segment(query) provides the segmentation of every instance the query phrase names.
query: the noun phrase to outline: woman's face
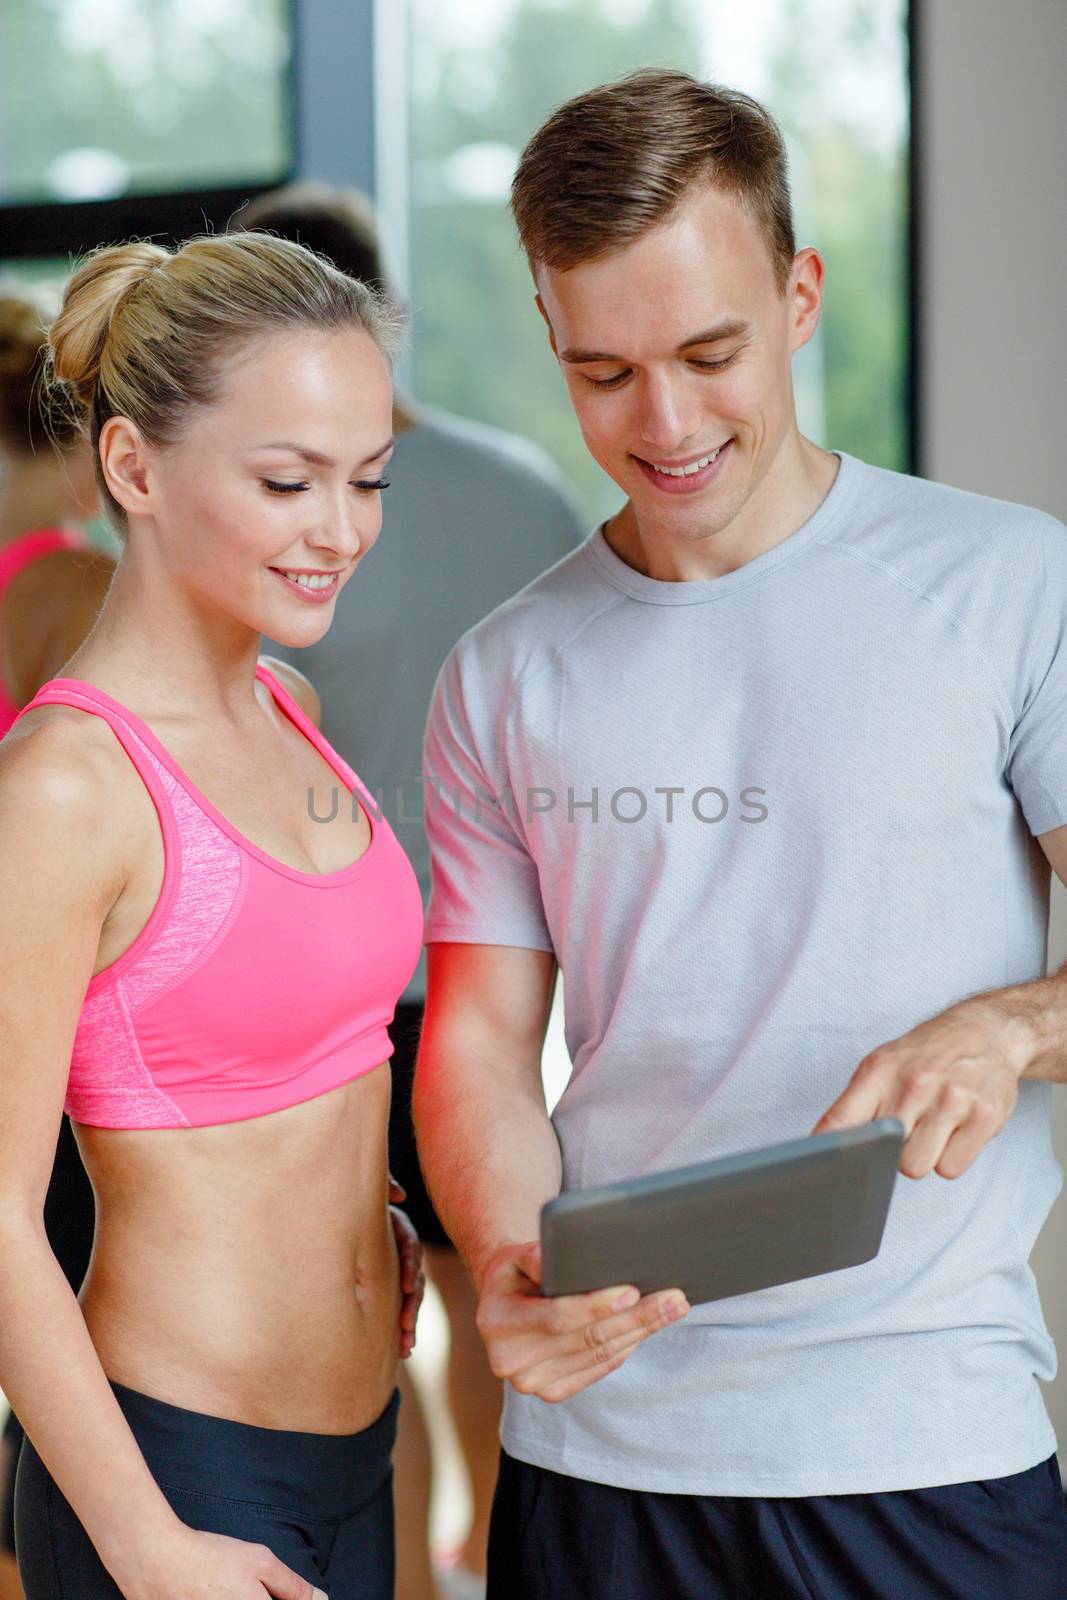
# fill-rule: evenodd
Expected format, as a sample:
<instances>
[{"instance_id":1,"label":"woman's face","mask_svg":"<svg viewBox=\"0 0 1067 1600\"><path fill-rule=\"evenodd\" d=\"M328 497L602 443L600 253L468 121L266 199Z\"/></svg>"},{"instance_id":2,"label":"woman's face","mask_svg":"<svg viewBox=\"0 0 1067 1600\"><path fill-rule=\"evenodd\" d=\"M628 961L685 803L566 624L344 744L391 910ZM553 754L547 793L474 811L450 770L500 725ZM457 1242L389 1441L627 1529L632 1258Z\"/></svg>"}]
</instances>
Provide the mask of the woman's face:
<instances>
[{"instance_id":1,"label":"woman's face","mask_svg":"<svg viewBox=\"0 0 1067 1600\"><path fill-rule=\"evenodd\" d=\"M177 443L150 454L147 477L159 551L172 576L200 600L280 642L297 646L314 642L328 630L338 593L379 535L382 517L380 479L393 447L391 382L385 359L365 330L328 332L304 330L272 334L244 349L228 365L219 401L194 412Z\"/></svg>"}]
</instances>

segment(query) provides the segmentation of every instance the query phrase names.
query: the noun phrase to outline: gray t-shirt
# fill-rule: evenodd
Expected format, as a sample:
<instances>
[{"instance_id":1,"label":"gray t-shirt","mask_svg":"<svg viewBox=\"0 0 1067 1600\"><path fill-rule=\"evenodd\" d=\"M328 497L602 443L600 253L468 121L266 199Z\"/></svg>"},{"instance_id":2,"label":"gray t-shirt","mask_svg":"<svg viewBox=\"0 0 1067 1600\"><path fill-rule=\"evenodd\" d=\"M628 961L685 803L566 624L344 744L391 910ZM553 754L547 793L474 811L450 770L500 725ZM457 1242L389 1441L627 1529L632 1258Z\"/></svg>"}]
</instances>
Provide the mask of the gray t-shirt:
<instances>
[{"instance_id":1,"label":"gray t-shirt","mask_svg":"<svg viewBox=\"0 0 1067 1600\"><path fill-rule=\"evenodd\" d=\"M600 532L465 637L442 669L427 730L426 767L440 786L427 814L435 871L426 938L554 950L562 969L572 1078L554 1113L567 1189L640 1175L808 1134L868 1052L967 995L1043 975L1051 868L1033 837L1067 823L1067 528L1046 514L870 466L844 453L826 499L800 530L730 574L708 581L670 584L640 575L615 555ZM637 1350L618 1372L559 1406L508 1391L502 1440L513 1456L569 1475L643 1490L769 1496L886 1491L1013 1474L1044 1460L1056 1446L1038 1383L1055 1375L1055 1358L1027 1258L1063 1180L1050 1143L1050 1085L1023 1081L1014 1116L959 1179L899 1177L880 1255L863 1266L703 1306Z\"/></svg>"},{"instance_id":2,"label":"gray t-shirt","mask_svg":"<svg viewBox=\"0 0 1067 1600\"><path fill-rule=\"evenodd\" d=\"M269 643L264 646L308 675L322 700L324 734L358 773L395 830L415 868L425 900L429 892L429 854L425 836L421 755L426 716L436 675L449 650L465 631L577 545L585 532L569 490L542 450L508 433L433 410L420 411L418 425L400 434L386 476L391 484L383 499L383 529L378 541L340 596L331 628L321 641L302 650ZM415 1003L425 997L424 956L403 997ZM329 815L329 797L316 796L315 810Z\"/></svg>"}]
</instances>

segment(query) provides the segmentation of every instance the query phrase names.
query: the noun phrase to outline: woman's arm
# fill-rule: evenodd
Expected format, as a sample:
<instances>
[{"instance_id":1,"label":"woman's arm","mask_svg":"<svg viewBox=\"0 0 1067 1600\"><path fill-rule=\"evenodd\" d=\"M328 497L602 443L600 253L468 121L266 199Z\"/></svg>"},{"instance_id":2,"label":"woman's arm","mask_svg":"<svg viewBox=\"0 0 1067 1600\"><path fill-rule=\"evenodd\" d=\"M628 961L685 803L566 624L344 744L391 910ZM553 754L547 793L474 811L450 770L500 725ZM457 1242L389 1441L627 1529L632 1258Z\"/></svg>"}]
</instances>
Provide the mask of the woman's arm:
<instances>
[{"instance_id":1,"label":"woman's arm","mask_svg":"<svg viewBox=\"0 0 1067 1600\"><path fill-rule=\"evenodd\" d=\"M5 741L0 758L0 1104L0 1383L46 1466L120 1585L141 1557L182 1527L151 1475L106 1379L73 1293L52 1252L44 1229L43 1208L55 1151L76 1024L97 955L101 928L126 879L120 829L109 810L107 774L115 769L99 741L63 718L52 718Z\"/></svg>"},{"instance_id":2,"label":"woman's arm","mask_svg":"<svg viewBox=\"0 0 1067 1600\"><path fill-rule=\"evenodd\" d=\"M88 1333L80 1306L48 1244L43 1217L78 1017L98 956L101 931L129 876L121 803L124 758L103 726L71 712L20 724L0 747L0 1307L0 1383L45 1464L126 1600L256 1600L326 1600L324 1595L260 1544L193 1529L179 1519L152 1476L108 1382Z\"/></svg>"}]
</instances>

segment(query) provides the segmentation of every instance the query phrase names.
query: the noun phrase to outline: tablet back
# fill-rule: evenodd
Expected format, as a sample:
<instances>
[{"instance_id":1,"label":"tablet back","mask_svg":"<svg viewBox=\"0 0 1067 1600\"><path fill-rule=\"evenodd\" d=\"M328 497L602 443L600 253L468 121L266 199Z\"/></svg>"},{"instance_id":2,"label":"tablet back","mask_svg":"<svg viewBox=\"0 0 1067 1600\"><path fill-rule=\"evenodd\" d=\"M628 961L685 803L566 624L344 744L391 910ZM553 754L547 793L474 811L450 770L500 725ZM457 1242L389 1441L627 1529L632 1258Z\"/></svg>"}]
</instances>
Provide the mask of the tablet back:
<instances>
[{"instance_id":1,"label":"tablet back","mask_svg":"<svg viewBox=\"0 0 1067 1600\"><path fill-rule=\"evenodd\" d=\"M855 1129L826 1133L614 1185L565 1193L542 1208L543 1294L552 1295L578 1293L614 1285L634 1284L644 1293L679 1286L693 1305L757 1290L862 1263L878 1253L904 1139L903 1124L889 1117Z\"/></svg>"}]
</instances>

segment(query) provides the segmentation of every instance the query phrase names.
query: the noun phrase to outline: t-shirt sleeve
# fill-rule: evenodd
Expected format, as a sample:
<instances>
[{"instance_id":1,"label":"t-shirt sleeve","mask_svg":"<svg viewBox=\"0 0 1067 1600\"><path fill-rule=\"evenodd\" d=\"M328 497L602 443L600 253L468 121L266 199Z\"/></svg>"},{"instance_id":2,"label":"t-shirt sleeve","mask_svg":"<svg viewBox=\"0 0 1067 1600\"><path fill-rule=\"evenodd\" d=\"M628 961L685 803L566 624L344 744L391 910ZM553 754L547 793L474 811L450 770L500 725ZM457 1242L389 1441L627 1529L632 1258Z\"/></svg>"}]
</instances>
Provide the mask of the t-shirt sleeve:
<instances>
[{"instance_id":1,"label":"t-shirt sleeve","mask_svg":"<svg viewBox=\"0 0 1067 1600\"><path fill-rule=\"evenodd\" d=\"M1011 734L1006 772L1030 831L1035 837L1067 824L1067 526L1046 519L1040 561L1036 568L1035 598L1026 619L1024 669L1016 698L1016 720Z\"/></svg>"},{"instance_id":2,"label":"t-shirt sleeve","mask_svg":"<svg viewBox=\"0 0 1067 1600\"><path fill-rule=\"evenodd\" d=\"M432 886L426 924L425 942L495 944L549 951L554 949L545 919L537 868L514 821L515 812L495 734L500 718L496 675L462 659L462 643L447 659L435 686L426 732L423 768L426 826L430 846Z\"/></svg>"}]
</instances>

